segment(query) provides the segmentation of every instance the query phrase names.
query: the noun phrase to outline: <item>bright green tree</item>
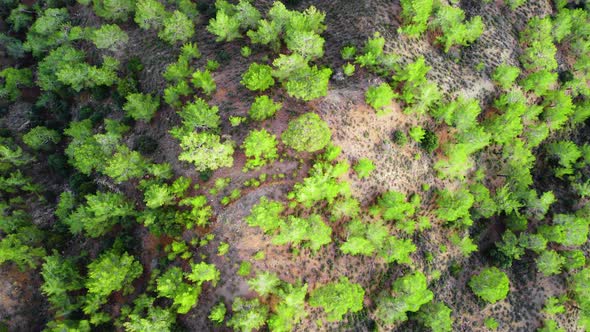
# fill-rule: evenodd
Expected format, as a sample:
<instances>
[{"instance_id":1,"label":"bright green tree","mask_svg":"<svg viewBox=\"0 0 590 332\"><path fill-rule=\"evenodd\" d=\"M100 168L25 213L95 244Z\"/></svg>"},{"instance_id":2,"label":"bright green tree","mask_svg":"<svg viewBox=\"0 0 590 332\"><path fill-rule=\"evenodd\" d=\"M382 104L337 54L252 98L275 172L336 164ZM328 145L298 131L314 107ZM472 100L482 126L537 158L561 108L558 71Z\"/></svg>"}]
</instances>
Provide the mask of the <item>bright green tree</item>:
<instances>
[{"instance_id":1,"label":"bright green tree","mask_svg":"<svg viewBox=\"0 0 590 332\"><path fill-rule=\"evenodd\" d=\"M283 142L288 146L299 152L314 152L322 149L330 142L331 132L326 122L324 122L316 113L306 113L289 122L288 128L283 133L281 137Z\"/></svg>"},{"instance_id":2,"label":"bright green tree","mask_svg":"<svg viewBox=\"0 0 590 332\"><path fill-rule=\"evenodd\" d=\"M375 314L384 325L388 325L408 320L407 312L417 312L423 305L433 300L433 293L428 288L427 280L424 274L420 271L399 278L394 281L391 294L384 294L378 299Z\"/></svg>"},{"instance_id":3,"label":"bright green tree","mask_svg":"<svg viewBox=\"0 0 590 332\"><path fill-rule=\"evenodd\" d=\"M24 134L22 138L24 143L31 148L35 150L41 150L46 149L59 142L61 138L60 134L56 130L50 129L42 126L38 126L33 128L25 134Z\"/></svg>"},{"instance_id":4,"label":"bright green tree","mask_svg":"<svg viewBox=\"0 0 590 332\"><path fill-rule=\"evenodd\" d=\"M484 268L479 274L473 276L469 282L469 286L475 294L487 302L494 303L505 298L509 292L510 282L506 274L495 267Z\"/></svg>"},{"instance_id":5,"label":"bright green tree","mask_svg":"<svg viewBox=\"0 0 590 332\"><path fill-rule=\"evenodd\" d=\"M250 215L246 217L246 221L250 227L260 227L264 233L271 233L280 227L284 223L284 219L280 216L285 208L282 202L270 200L264 196L260 200L258 204L254 205L251 210Z\"/></svg>"},{"instance_id":6,"label":"bright green tree","mask_svg":"<svg viewBox=\"0 0 590 332\"><path fill-rule=\"evenodd\" d=\"M247 158L245 166L246 169L251 169L263 166L270 162L274 161L278 158L276 137L264 129L259 130L254 130L250 132L243 142L242 147Z\"/></svg>"},{"instance_id":7,"label":"bright green tree","mask_svg":"<svg viewBox=\"0 0 590 332\"><path fill-rule=\"evenodd\" d=\"M146 122L150 121L160 106L160 102L158 97L150 94L134 93L126 96L126 102L122 109L135 120L142 120Z\"/></svg>"},{"instance_id":8,"label":"bright green tree","mask_svg":"<svg viewBox=\"0 0 590 332\"><path fill-rule=\"evenodd\" d=\"M361 286L355 283L351 283L346 277L341 277L339 281L326 284L319 287L311 292L309 300L309 304L313 307L322 307L328 315L327 317L328 321L337 321L342 320L344 314L357 312L363 309L363 304L365 291Z\"/></svg>"},{"instance_id":9,"label":"bright green tree","mask_svg":"<svg viewBox=\"0 0 590 332\"><path fill-rule=\"evenodd\" d=\"M404 25L398 29L398 32L408 35L409 37L416 38L426 31L429 19L433 11L434 0L401 0L402 13L401 14L404 21Z\"/></svg>"},{"instance_id":10,"label":"bright green tree","mask_svg":"<svg viewBox=\"0 0 590 332\"><path fill-rule=\"evenodd\" d=\"M282 103L274 102L268 95L257 96L254 102L251 106L248 113L250 117L254 120L258 121L262 121L271 117L282 107Z\"/></svg>"},{"instance_id":11,"label":"bright green tree","mask_svg":"<svg viewBox=\"0 0 590 332\"><path fill-rule=\"evenodd\" d=\"M198 285L192 285L185 282L184 283L182 270L178 267L171 267L157 279L157 285L156 289L159 296L172 299L173 305L176 309L177 313L186 314L192 307L196 305L202 288Z\"/></svg>"},{"instance_id":12,"label":"bright green tree","mask_svg":"<svg viewBox=\"0 0 590 332\"><path fill-rule=\"evenodd\" d=\"M255 91L264 91L270 87L274 85L275 82L272 76L272 68L267 65L255 63L251 63L247 71L242 75L241 84L250 90Z\"/></svg>"},{"instance_id":13,"label":"bright green tree","mask_svg":"<svg viewBox=\"0 0 590 332\"><path fill-rule=\"evenodd\" d=\"M95 45L99 49L106 49L114 51L119 49L125 46L128 42L129 38L126 32L121 29L118 25L114 24L106 24L95 30L91 34L90 38Z\"/></svg>"},{"instance_id":14,"label":"bright green tree","mask_svg":"<svg viewBox=\"0 0 590 332\"><path fill-rule=\"evenodd\" d=\"M268 317L269 310L267 306L260 303L260 301L256 298L249 301L237 296L232 304L232 309L233 315L227 322L227 326L243 332L250 332L253 330L261 328L265 324Z\"/></svg>"},{"instance_id":15,"label":"bright green tree","mask_svg":"<svg viewBox=\"0 0 590 332\"><path fill-rule=\"evenodd\" d=\"M233 164L233 157L234 149L231 141L221 142L218 135L206 132L191 132L180 138L180 146L183 151L179 156L179 160L186 161L193 163L198 171L213 170L223 167L231 167Z\"/></svg>"},{"instance_id":16,"label":"bright green tree","mask_svg":"<svg viewBox=\"0 0 590 332\"><path fill-rule=\"evenodd\" d=\"M156 0L138 0L136 4L136 9L135 13L134 20L139 26L141 28L146 30L151 28L158 30L163 26L164 19L168 14L164 5L160 2Z\"/></svg>"},{"instance_id":17,"label":"bright green tree","mask_svg":"<svg viewBox=\"0 0 590 332\"><path fill-rule=\"evenodd\" d=\"M389 84L383 83L378 86L370 86L365 95L365 99L367 103L377 111L381 111L384 107L389 106L392 102L393 98L397 96L393 91Z\"/></svg>"},{"instance_id":18,"label":"bright green tree","mask_svg":"<svg viewBox=\"0 0 590 332\"><path fill-rule=\"evenodd\" d=\"M185 43L194 35L195 29L193 21L189 17L183 13L177 10L175 10L172 14L163 19L163 29L158 33L158 37L167 42L171 44L174 44L178 42Z\"/></svg>"}]
</instances>

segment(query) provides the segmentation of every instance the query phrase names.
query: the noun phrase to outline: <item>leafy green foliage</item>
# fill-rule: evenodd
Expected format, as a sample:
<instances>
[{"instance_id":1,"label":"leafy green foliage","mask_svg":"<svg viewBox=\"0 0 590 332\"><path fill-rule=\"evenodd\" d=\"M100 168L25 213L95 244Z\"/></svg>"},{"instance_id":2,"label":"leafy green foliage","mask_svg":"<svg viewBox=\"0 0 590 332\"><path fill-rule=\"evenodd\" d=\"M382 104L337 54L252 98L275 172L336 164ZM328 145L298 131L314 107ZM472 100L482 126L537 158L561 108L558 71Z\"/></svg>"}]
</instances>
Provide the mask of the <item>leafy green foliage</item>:
<instances>
[{"instance_id":1,"label":"leafy green foliage","mask_svg":"<svg viewBox=\"0 0 590 332\"><path fill-rule=\"evenodd\" d=\"M251 169L263 166L270 162L274 161L278 158L276 137L264 129L259 130L252 130L245 139L242 145L247 159L245 166L246 169Z\"/></svg>"},{"instance_id":2,"label":"leafy green foliage","mask_svg":"<svg viewBox=\"0 0 590 332\"><path fill-rule=\"evenodd\" d=\"M555 175L558 177L562 177L565 175L569 175L573 174L574 170L574 165L578 159L582 156L582 154L578 146L574 143L570 141L559 141L547 145L547 150L549 154L558 158L559 163L560 167L555 170Z\"/></svg>"},{"instance_id":3,"label":"leafy green foliage","mask_svg":"<svg viewBox=\"0 0 590 332\"><path fill-rule=\"evenodd\" d=\"M135 13L134 20L142 29L155 29L159 30L163 25L164 19L167 15L166 9L163 4L156 0L138 0L136 4L136 9Z\"/></svg>"},{"instance_id":4,"label":"leafy green foliage","mask_svg":"<svg viewBox=\"0 0 590 332\"><path fill-rule=\"evenodd\" d=\"M571 280L571 285L570 289L572 290L574 298L581 310L580 317L578 324L583 327L588 327L590 324L590 268L585 268L574 275Z\"/></svg>"},{"instance_id":5,"label":"leafy green foliage","mask_svg":"<svg viewBox=\"0 0 590 332\"><path fill-rule=\"evenodd\" d=\"M189 133L197 129L217 129L221 121L218 112L218 106L209 106L207 102L200 98L197 98L192 102L187 103L178 113L182 119L183 130Z\"/></svg>"},{"instance_id":6,"label":"leafy green foliage","mask_svg":"<svg viewBox=\"0 0 590 332\"><path fill-rule=\"evenodd\" d=\"M348 183L344 182L339 182L338 178L347 172L349 167L348 163L342 162L335 165L325 162L316 162L312 168L308 177L301 182L296 184L289 196L306 207L310 207L315 204L323 200L332 205L335 198L339 195L347 195L351 192Z\"/></svg>"},{"instance_id":7,"label":"leafy green foliage","mask_svg":"<svg viewBox=\"0 0 590 332\"><path fill-rule=\"evenodd\" d=\"M281 202L269 200L263 196L258 204L252 207L250 215L245 219L249 226L254 227L259 227L266 233L271 233L280 227L285 221L280 217L285 207Z\"/></svg>"},{"instance_id":8,"label":"leafy green foliage","mask_svg":"<svg viewBox=\"0 0 590 332\"><path fill-rule=\"evenodd\" d=\"M82 205L77 208L68 216L64 222L68 225L72 233L77 234L83 231L90 237L97 237L105 234L116 224L124 218L134 214L133 206L127 201L122 194L106 192L97 192L96 194L85 196L86 204Z\"/></svg>"},{"instance_id":9,"label":"leafy green foliage","mask_svg":"<svg viewBox=\"0 0 590 332\"><path fill-rule=\"evenodd\" d=\"M359 178L362 179L370 176L370 175L375 169L376 168L374 164L370 159L366 158L362 158L358 160L358 161L353 167Z\"/></svg>"},{"instance_id":10,"label":"leafy green foliage","mask_svg":"<svg viewBox=\"0 0 590 332\"><path fill-rule=\"evenodd\" d=\"M469 282L469 285L475 294L487 302L494 303L505 298L509 291L509 280L505 273L494 267L484 269L478 274L473 276Z\"/></svg>"},{"instance_id":11,"label":"leafy green foliage","mask_svg":"<svg viewBox=\"0 0 590 332\"><path fill-rule=\"evenodd\" d=\"M216 17L210 19L207 29L209 32L217 36L216 40L217 42L224 41L228 42L241 37L239 30L240 26L240 19L236 16L231 16L227 14L224 10L217 10Z\"/></svg>"},{"instance_id":12,"label":"leafy green foliage","mask_svg":"<svg viewBox=\"0 0 590 332\"><path fill-rule=\"evenodd\" d=\"M193 21L189 17L183 13L177 10L175 10L172 14L164 18L163 23L163 28L158 34L159 38L171 44L174 44L178 42L184 43L188 41L194 34L195 29Z\"/></svg>"},{"instance_id":13,"label":"leafy green foliage","mask_svg":"<svg viewBox=\"0 0 590 332\"><path fill-rule=\"evenodd\" d=\"M442 5L437 11L434 19L432 23L433 27L440 29L444 34L436 39L444 46L444 51L448 52L453 45L459 45L466 46L477 40L484 30L484 25L480 16L475 16L469 21L465 23L465 15L462 9L457 7Z\"/></svg>"},{"instance_id":14,"label":"leafy green foliage","mask_svg":"<svg viewBox=\"0 0 590 332\"><path fill-rule=\"evenodd\" d=\"M551 250L545 250L536 260L537 268L543 275L548 276L558 274L560 273L562 268L565 263L565 258L561 256L556 252Z\"/></svg>"},{"instance_id":15,"label":"leafy green foliage","mask_svg":"<svg viewBox=\"0 0 590 332\"><path fill-rule=\"evenodd\" d=\"M191 264L191 273L186 275L187 279L199 285L207 281L211 282L213 286L217 286L216 285L220 278L220 273L214 264L208 264L204 262L201 262L197 264Z\"/></svg>"},{"instance_id":16,"label":"leafy green foliage","mask_svg":"<svg viewBox=\"0 0 590 332\"><path fill-rule=\"evenodd\" d=\"M370 86L365 95L365 99L367 103L377 111L383 110L383 108L391 104L392 100L397 96L390 87L388 83L383 83L378 86Z\"/></svg>"},{"instance_id":17,"label":"leafy green foliage","mask_svg":"<svg viewBox=\"0 0 590 332\"><path fill-rule=\"evenodd\" d=\"M289 244L293 246L296 246L303 242L305 246L315 251L319 250L323 246L331 242L332 229L326 225L321 216L314 214L305 219L290 215L280 227L279 232L272 240L272 244L280 245Z\"/></svg>"},{"instance_id":18,"label":"leafy green foliage","mask_svg":"<svg viewBox=\"0 0 590 332\"><path fill-rule=\"evenodd\" d=\"M139 178L145 174L147 167L147 162L138 151L132 151L125 146L120 146L112 158L108 160L107 164L104 169L103 173L119 183L134 178Z\"/></svg>"},{"instance_id":19,"label":"leafy green foliage","mask_svg":"<svg viewBox=\"0 0 590 332\"><path fill-rule=\"evenodd\" d=\"M99 16L104 18L108 20L121 21L126 21L135 8L135 0L93 0L93 8L95 13Z\"/></svg>"},{"instance_id":20,"label":"leafy green foliage","mask_svg":"<svg viewBox=\"0 0 590 332\"><path fill-rule=\"evenodd\" d=\"M143 270L142 265L126 252L119 254L112 249L98 257L99 258L88 265L88 276L84 284L88 290L88 294L84 308L84 312L88 314L97 312L100 306L107 302L109 296L112 292L122 290L124 294L128 294L133 291L132 282L142 274Z\"/></svg>"},{"instance_id":21,"label":"leafy green foliage","mask_svg":"<svg viewBox=\"0 0 590 332\"><path fill-rule=\"evenodd\" d=\"M248 280L248 284L252 290L256 291L259 295L264 296L276 292L276 289L279 285L281 281L275 274L268 272L263 272L261 273L257 273L253 279Z\"/></svg>"},{"instance_id":22,"label":"leafy green foliage","mask_svg":"<svg viewBox=\"0 0 590 332\"><path fill-rule=\"evenodd\" d=\"M224 321L227 310L226 305L222 302L218 302L212 309L208 317L211 321L218 323L222 323Z\"/></svg>"},{"instance_id":23,"label":"leafy green foliage","mask_svg":"<svg viewBox=\"0 0 590 332\"><path fill-rule=\"evenodd\" d=\"M38 126L33 128L25 134L24 134L22 138L24 143L31 148L35 150L40 150L49 148L50 146L59 142L61 138L60 134L55 130L51 129L42 126Z\"/></svg>"},{"instance_id":24,"label":"leafy green foliage","mask_svg":"<svg viewBox=\"0 0 590 332\"><path fill-rule=\"evenodd\" d=\"M268 95L257 96L249 111L249 116L253 119L257 121L262 121L271 117L282 107L282 103L274 102Z\"/></svg>"},{"instance_id":25,"label":"leafy green foliage","mask_svg":"<svg viewBox=\"0 0 590 332\"><path fill-rule=\"evenodd\" d=\"M98 29L94 30L90 37L92 41L98 49L106 49L114 51L123 47L127 44L129 38L126 32L121 29L118 25L114 24L107 24L102 26Z\"/></svg>"},{"instance_id":26,"label":"leafy green foliage","mask_svg":"<svg viewBox=\"0 0 590 332\"><path fill-rule=\"evenodd\" d=\"M492 76L493 80L503 89L506 90L510 88L514 83L520 74L520 70L518 67L512 66L505 64L500 64L495 70Z\"/></svg>"},{"instance_id":27,"label":"leafy green foliage","mask_svg":"<svg viewBox=\"0 0 590 332\"><path fill-rule=\"evenodd\" d=\"M215 82L209 70L203 71L197 71L193 73L192 78L192 82L195 87L202 89L205 94L210 95L215 92L217 87Z\"/></svg>"},{"instance_id":28,"label":"leafy green foliage","mask_svg":"<svg viewBox=\"0 0 590 332\"><path fill-rule=\"evenodd\" d=\"M330 142L331 132L326 122L324 122L316 113L306 113L289 122L288 128L283 133L281 137L283 142L288 146L299 152L314 152L322 149Z\"/></svg>"},{"instance_id":29,"label":"leafy green foliage","mask_svg":"<svg viewBox=\"0 0 590 332\"><path fill-rule=\"evenodd\" d=\"M388 221L393 220L402 220L409 217L413 216L415 212L417 206L411 202L407 202L406 195L399 192L393 191L389 191L382 194L377 200L377 205L375 209L380 212L384 220Z\"/></svg>"},{"instance_id":30,"label":"leafy green foliage","mask_svg":"<svg viewBox=\"0 0 590 332\"><path fill-rule=\"evenodd\" d=\"M440 194L437 200L438 208L436 211L437 217L446 221L455 221L463 219L463 223L470 224L470 214L469 210L472 206L474 202L474 197L467 189L460 189L456 191L451 191L446 189L438 193Z\"/></svg>"},{"instance_id":31,"label":"leafy green foliage","mask_svg":"<svg viewBox=\"0 0 590 332\"><path fill-rule=\"evenodd\" d=\"M453 320L451 317L452 310L448 307L442 302L434 302L434 301L426 304L421 307L418 313L417 317L420 322L431 329L434 332L452 332L452 327Z\"/></svg>"},{"instance_id":32,"label":"leafy green foliage","mask_svg":"<svg viewBox=\"0 0 590 332\"><path fill-rule=\"evenodd\" d=\"M237 296L232 304L232 309L233 315L227 322L227 326L231 327L238 331L249 332L255 329L258 329L264 325L268 317L269 311L268 307L260 303L260 301L256 298L249 301Z\"/></svg>"},{"instance_id":33,"label":"leafy green foliage","mask_svg":"<svg viewBox=\"0 0 590 332\"><path fill-rule=\"evenodd\" d=\"M327 317L328 321L340 321L344 315L349 312L353 313L362 310L365 291L363 289L360 285L350 282L346 277L341 277L339 281L326 284L319 287L311 292L309 300L309 304L313 307L322 307L328 315Z\"/></svg>"},{"instance_id":34,"label":"leafy green foliage","mask_svg":"<svg viewBox=\"0 0 590 332\"><path fill-rule=\"evenodd\" d=\"M234 149L230 141L221 142L219 136L211 133L203 132L199 133L191 132L180 138L180 146L183 150L179 156L179 160L192 162L198 171L213 170L223 167L230 167L233 163L233 156Z\"/></svg>"},{"instance_id":35,"label":"leafy green foliage","mask_svg":"<svg viewBox=\"0 0 590 332\"><path fill-rule=\"evenodd\" d=\"M427 27L428 21L433 11L434 4L434 0L401 0L402 11L401 15L405 23L403 27L398 28L398 32L408 35L409 37L416 38L426 31Z\"/></svg>"},{"instance_id":36,"label":"leafy green foliage","mask_svg":"<svg viewBox=\"0 0 590 332\"><path fill-rule=\"evenodd\" d=\"M241 82L244 86L250 90L255 91L264 91L273 86L275 82L272 76L272 68L267 65L255 63L251 63L247 71L243 74Z\"/></svg>"},{"instance_id":37,"label":"leafy green foliage","mask_svg":"<svg viewBox=\"0 0 590 332\"><path fill-rule=\"evenodd\" d=\"M433 293L427 287L427 280L423 273L419 272L414 273L404 276L395 280L392 289L392 294L382 294L377 301L377 307L375 313L376 317L385 325L393 324L397 322L405 321L408 319L407 312L417 312L425 304L433 300Z\"/></svg>"},{"instance_id":38,"label":"leafy green foliage","mask_svg":"<svg viewBox=\"0 0 590 332\"><path fill-rule=\"evenodd\" d=\"M18 69L10 67L3 69L0 73L0 77L4 82L0 86L0 98L5 99L9 101L14 101L21 96L21 91L20 93L19 87L32 85L32 72L29 68L22 69Z\"/></svg>"},{"instance_id":39,"label":"leafy green foliage","mask_svg":"<svg viewBox=\"0 0 590 332\"><path fill-rule=\"evenodd\" d=\"M74 263L71 259L65 258L56 253L52 255L45 257L45 261L43 264L41 274L43 278L43 282L41 290L47 297L52 306L60 312L67 312L77 307L71 295L67 292L79 290L84 287L83 281Z\"/></svg>"},{"instance_id":40,"label":"leafy green foliage","mask_svg":"<svg viewBox=\"0 0 590 332\"><path fill-rule=\"evenodd\" d=\"M141 120L149 122L159 108L160 104L159 98L150 94L134 93L126 96L126 102L122 109L135 120Z\"/></svg>"},{"instance_id":41,"label":"leafy green foliage","mask_svg":"<svg viewBox=\"0 0 590 332\"><path fill-rule=\"evenodd\" d=\"M201 289L200 285L191 285L183 281L183 271L178 267L171 267L157 279L157 285L156 289L159 296L169 298L173 300L173 306L175 306L178 313L183 314L187 313L197 302Z\"/></svg>"}]
</instances>

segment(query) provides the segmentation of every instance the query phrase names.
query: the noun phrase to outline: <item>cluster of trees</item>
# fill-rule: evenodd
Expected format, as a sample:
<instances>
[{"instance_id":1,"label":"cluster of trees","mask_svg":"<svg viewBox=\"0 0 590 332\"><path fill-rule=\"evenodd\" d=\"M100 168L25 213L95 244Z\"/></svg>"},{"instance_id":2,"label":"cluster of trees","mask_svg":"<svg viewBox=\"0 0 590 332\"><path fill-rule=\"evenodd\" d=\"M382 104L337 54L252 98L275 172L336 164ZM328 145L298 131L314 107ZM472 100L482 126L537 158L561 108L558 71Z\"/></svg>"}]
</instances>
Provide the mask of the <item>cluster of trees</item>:
<instances>
[{"instance_id":1,"label":"cluster of trees","mask_svg":"<svg viewBox=\"0 0 590 332\"><path fill-rule=\"evenodd\" d=\"M435 5L435 0L401 0L403 24L397 31L412 38L418 38L429 28L435 31L440 31L441 35L437 39L439 43L443 45L444 51L448 52L452 46L459 45L466 46L477 40L484 30L484 25L481 16L475 16L468 21L465 21L465 14L461 8L443 4ZM432 20L429 19L434 16Z\"/></svg>"},{"instance_id":2,"label":"cluster of trees","mask_svg":"<svg viewBox=\"0 0 590 332\"><path fill-rule=\"evenodd\" d=\"M243 75L241 83L247 88L254 91L263 91L273 86L276 78L281 83L290 96L307 101L326 95L329 79L333 71L328 68L320 68L312 63L324 55L324 40L320 35L326 28L323 22L326 15L312 6L302 12L288 10L283 3L276 1L268 11L265 19L249 1L241 0L234 5L224 1L216 1L216 16L209 21L208 30L217 36L217 41L230 41L241 38L244 32L249 38L251 43L265 45L278 52L283 43L291 54L281 54L272 61L272 67L268 64L252 63L248 69Z\"/></svg>"}]
</instances>

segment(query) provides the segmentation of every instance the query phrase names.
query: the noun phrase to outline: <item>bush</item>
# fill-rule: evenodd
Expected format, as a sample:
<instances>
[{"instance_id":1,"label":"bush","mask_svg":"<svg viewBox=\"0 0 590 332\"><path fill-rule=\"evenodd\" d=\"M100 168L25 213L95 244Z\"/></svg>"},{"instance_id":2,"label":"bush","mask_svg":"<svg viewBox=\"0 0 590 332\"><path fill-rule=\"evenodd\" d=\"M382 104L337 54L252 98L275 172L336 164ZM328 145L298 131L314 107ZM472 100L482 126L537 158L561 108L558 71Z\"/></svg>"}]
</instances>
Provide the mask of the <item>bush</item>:
<instances>
[{"instance_id":1,"label":"bush","mask_svg":"<svg viewBox=\"0 0 590 332\"><path fill-rule=\"evenodd\" d=\"M174 44L178 42L184 43L188 41L194 34L195 29L193 21L187 16L183 13L177 10L175 10L172 15L170 15L163 20L163 29L157 34L161 39L171 44Z\"/></svg>"},{"instance_id":2,"label":"bush","mask_svg":"<svg viewBox=\"0 0 590 332\"><path fill-rule=\"evenodd\" d=\"M392 135L392 139L394 143L398 145L403 147L407 142L408 141L407 137L402 130L395 130Z\"/></svg>"},{"instance_id":3,"label":"bush","mask_svg":"<svg viewBox=\"0 0 590 332\"><path fill-rule=\"evenodd\" d=\"M327 317L328 321L337 321L342 320L343 316L349 312L354 313L363 309L364 291L360 285L352 283L345 277L341 277L340 281L322 285L310 293L309 304L313 307L319 307L321 306L328 315Z\"/></svg>"}]
</instances>

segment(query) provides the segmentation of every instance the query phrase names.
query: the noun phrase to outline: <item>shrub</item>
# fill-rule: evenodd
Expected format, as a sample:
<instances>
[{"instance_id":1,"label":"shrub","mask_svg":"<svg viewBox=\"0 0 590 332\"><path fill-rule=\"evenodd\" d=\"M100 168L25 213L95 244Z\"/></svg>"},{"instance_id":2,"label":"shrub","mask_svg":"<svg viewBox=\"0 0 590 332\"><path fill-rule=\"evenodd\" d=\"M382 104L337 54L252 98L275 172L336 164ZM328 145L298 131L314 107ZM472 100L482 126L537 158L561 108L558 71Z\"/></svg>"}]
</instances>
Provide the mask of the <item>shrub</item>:
<instances>
[{"instance_id":1,"label":"shrub","mask_svg":"<svg viewBox=\"0 0 590 332\"><path fill-rule=\"evenodd\" d=\"M429 153L431 153L438 148L439 144L438 136L434 132L429 130L425 130L423 137L420 143L420 146Z\"/></svg>"},{"instance_id":2,"label":"shrub","mask_svg":"<svg viewBox=\"0 0 590 332\"><path fill-rule=\"evenodd\" d=\"M454 45L461 45L466 46L478 39L483 32L484 26L481 16L475 16L468 22L464 22L465 18L465 14L461 8L445 5L443 5L436 13L433 23L433 27L438 28L442 31L443 35L437 38L439 42L443 44L445 53Z\"/></svg>"},{"instance_id":3,"label":"shrub","mask_svg":"<svg viewBox=\"0 0 590 332\"><path fill-rule=\"evenodd\" d=\"M353 167L359 178L360 179L362 179L370 176L371 172L375 169L375 166L371 160L367 158L362 158L356 163L357 164Z\"/></svg>"},{"instance_id":4,"label":"shrub","mask_svg":"<svg viewBox=\"0 0 590 332\"><path fill-rule=\"evenodd\" d=\"M502 88L506 90L510 88L514 83L520 74L520 69L517 67L504 64L500 64L495 70L491 78Z\"/></svg>"},{"instance_id":5,"label":"shrub","mask_svg":"<svg viewBox=\"0 0 590 332\"><path fill-rule=\"evenodd\" d=\"M227 14L224 10L218 10L215 18L210 19L207 29L209 32L217 36L216 40L217 42L224 41L228 42L238 38L242 37L239 31L240 26L240 22L237 16L231 16Z\"/></svg>"},{"instance_id":6,"label":"shrub","mask_svg":"<svg viewBox=\"0 0 590 332\"><path fill-rule=\"evenodd\" d=\"M388 294L382 294L377 301L377 307L375 314L380 321L387 325L408 320L407 312L418 312L422 306L433 300L433 293L427 287L427 280L425 275L421 272L415 272L415 273L404 276L395 280L392 289L392 297Z\"/></svg>"},{"instance_id":7,"label":"shrub","mask_svg":"<svg viewBox=\"0 0 590 332\"><path fill-rule=\"evenodd\" d=\"M214 170L223 167L231 167L233 164L233 154L234 150L231 141L221 142L219 136L211 133L205 132L198 133L194 132L190 132L180 138L180 146L183 151L179 156L179 160L186 161L193 163L197 171Z\"/></svg>"},{"instance_id":8,"label":"shrub","mask_svg":"<svg viewBox=\"0 0 590 332\"><path fill-rule=\"evenodd\" d=\"M428 21L433 11L434 4L434 0L401 0L402 11L401 15L404 21L404 26L399 28L398 27L398 32L405 34L413 38L417 38L427 29Z\"/></svg>"},{"instance_id":9,"label":"shrub","mask_svg":"<svg viewBox=\"0 0 590 332\"><path fill-rule=\"evenodd\" d=\"M198 71L194 72L192 76L192 80L191 81L196 88L202 89L205 94L210 95L216 91L216 84L209 70L202 71L198 70Z\"/></svg>"},{"instance_id":10,"label":"shrub","mask_svg":"<svg viewBox=\"0 0 590 332\"><path fill-rule=\"evenodd\" d=\"M146 30L151 28L158 30L163 26L164 19L168 14L166 11L166 9L162 3L156 0L138 0L136 4L136 10L134 20L139 26L141 28Z\"/></svg>"},{"instance_id":11,"label":"shrub","mask_svg":"<svg viewBox=\"0 0 590 332\"><path fill-rule=\"evenodd\" d=\"M106 49L114 51L123 47L127 44L129 38L126 32L120 29L119 25L113 24L106 24L108 25L103 25L98 29L93 31L90 38L95 45L99 49Z\"/></svg>"}]
</instances>

